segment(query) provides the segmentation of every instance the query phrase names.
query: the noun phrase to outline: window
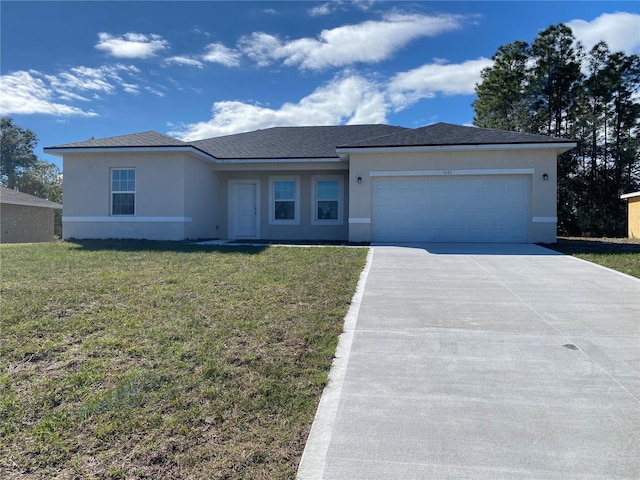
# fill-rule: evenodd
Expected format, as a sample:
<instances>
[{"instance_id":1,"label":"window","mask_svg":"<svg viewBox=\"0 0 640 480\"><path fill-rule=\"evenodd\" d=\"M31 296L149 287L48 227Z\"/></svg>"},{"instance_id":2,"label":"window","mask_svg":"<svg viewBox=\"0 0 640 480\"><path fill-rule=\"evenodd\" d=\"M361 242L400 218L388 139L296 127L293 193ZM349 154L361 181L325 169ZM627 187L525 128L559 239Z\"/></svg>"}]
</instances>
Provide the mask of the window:
<instances>
[{"instance_id":1,"label":"window","mask_svg":"<svg viewBox=\"0 0 640 480\"><path fill-rule=\"evenodd\" d=\"M286 177L270 177L270 224L300 224L299 205L299 177L288 176Z\"/></svg>"},{"instance_id":2,"label":"window","mask_svg":"<svg viewBox=\"0 0 640 480\"><path fill-rule=\"evenodd\" d=\"M111 211L112 215L135 215L135 169L112 169L111 174Z\"/></svg>"},{"instance_id":3,"label":"window","mask_svg":"<svg viewBox=\"0 0 640 480\"><path fill-rule=\"evenodd\" d=\"M343 223L343 181L341 176L314 176L312 180L312 224L333 224L337 225Z\"/></svg>"}]
</instances>

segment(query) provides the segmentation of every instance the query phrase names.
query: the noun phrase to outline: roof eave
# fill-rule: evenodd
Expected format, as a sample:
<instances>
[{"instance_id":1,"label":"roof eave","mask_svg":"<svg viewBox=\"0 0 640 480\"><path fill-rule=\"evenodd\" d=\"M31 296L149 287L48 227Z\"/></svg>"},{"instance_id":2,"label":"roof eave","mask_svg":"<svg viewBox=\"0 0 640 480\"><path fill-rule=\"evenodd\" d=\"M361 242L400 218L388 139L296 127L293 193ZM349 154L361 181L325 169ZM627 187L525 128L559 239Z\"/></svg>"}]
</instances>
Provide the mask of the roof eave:
<instances>
[{"instance_id":1,"label":"roof eave","mask_svg":"<svg viewBox=\"0 0 640 480\"><path fill-rule=\"evenodd\" d=\"M127 147L123 146L113 147L108 146L92 147L46 147L42 150L47 153L61 157L66 154L84 154L124 152L155 152L174 153L179 152L192 154L206 161L218 164L240 164L263 163L324 163L341 162L345 160L338 155L330 157L287 157L265 158L225 158L217 157L205 151L190 145L183 146L133 146Z\"/></svg>"},{"instance_id":2,"label":"roof eave","mask_svg":"<svg viewBox=\"0 0 640 480\"><path fill-rule=\"evenodd\" d=\"M0 202L2 204L15 205L31 207L47 208L52 209L58 210L59 209L63 209L63 205L53 202L49 202L49 204L41 204L37 202L32 202L16 200L8 199L2 199Z\"/></svg>"},{"instance_id":3,"label":"roof eave","mask_svg":"<svg viewBox=\"0 0 640 480\"><path fill-rule=\"evenodd\" d=\"M572 142L549 142L547 143L511 143L489 144L456 144L434 145L394 146L358 147L340 147L336 149L339 154L364 153L408 152L450 151L481 150L511 150L534 149L553 149L558 151L558 154L563 153L576 147L578 143Z\"/></svg>"},{"instance_id":4,"label":"roof eave","mask_svg":"<svg viewBox=\"0 0 640 480\"><path fill-rule=\"evenodd\" d=\"M190 145L178 146L121 146L113 147L109 146L89 147L46 147L42 150L46 153L61 157L66 154L101 153L128 152L155 153L159 152L168 153L188 153L193 154L202 159L215 162L217 159L211 155L201 150Z\"/></svg>"},{"instance_id":5,"label":"roof eave","mask_svg":"<svg viewBox=\"0 0 640 480\"><path fill-rule=\"evenodd\" d=\"M631 192L626 194L620 195L620 198L623 199L627 199L636 197L640 197L640 191L636 192Z\"/></svg>"},{"instance_id":6,"label":"roof eave","mask_svg":"<svg viewBox=\"0 0 640 480\"><path fill-rule=\"evenodd\" d=\"M272 158L217 158L215 163L228 164L254 164L275 163L279 164L296 163L337 163L345 161L341 157L336 156L334 157L294 157Z\"/></svg>"},{"instance_id":7,"label":"roof eave","mask_svg":"<svg viewBox=\"0 0 640 480\"><path fill-rule=\"evenodd\" d=\"M62 146L44 147L42 151L56 155L56 154L73 153L92 153L129 151L156 151L160 150L167 151L175 151L193 149L194 147L187 145L156 145L122 146L110 146L104 145L102 146Z\"/></svg>"}]
</instances>

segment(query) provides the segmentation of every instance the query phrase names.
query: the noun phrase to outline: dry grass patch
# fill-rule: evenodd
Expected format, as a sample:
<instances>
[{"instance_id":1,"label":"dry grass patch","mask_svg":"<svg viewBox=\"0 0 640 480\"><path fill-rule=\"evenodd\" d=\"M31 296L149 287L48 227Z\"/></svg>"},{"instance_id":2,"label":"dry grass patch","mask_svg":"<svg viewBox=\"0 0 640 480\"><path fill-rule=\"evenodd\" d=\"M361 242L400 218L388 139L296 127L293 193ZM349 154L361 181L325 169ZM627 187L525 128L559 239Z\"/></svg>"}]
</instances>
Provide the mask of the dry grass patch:
<instances>
[{"instance_id":1,"label":"dry grass patch","mask_svg":"<svg viewBox=\"0 0 640 480\"><path fill-rule=\"evenodd\" d=\"M228 247L220 248L156 242L85 242L2 247L0 362L0 477L21 479L64 478L212 478L293 478L327 375L347 308L366 257L366 249L344 248Z\"/></svg>"}]
</instances>

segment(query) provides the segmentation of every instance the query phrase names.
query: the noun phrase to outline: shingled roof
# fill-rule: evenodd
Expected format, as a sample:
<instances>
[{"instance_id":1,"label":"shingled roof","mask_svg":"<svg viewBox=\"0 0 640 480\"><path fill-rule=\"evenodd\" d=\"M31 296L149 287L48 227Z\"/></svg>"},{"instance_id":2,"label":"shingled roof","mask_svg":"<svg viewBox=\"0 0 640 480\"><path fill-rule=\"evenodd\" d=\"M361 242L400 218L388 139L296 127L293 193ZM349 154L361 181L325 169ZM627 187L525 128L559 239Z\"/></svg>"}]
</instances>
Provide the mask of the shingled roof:
<instances>
[{"instance_id":1,"label":"shingled roof","mask_svg":"<svg viewBox=\"0 0 640 480\"><path fill-rule=\"evenodd\" d=\"M415 129L378 124L362 125L277 127L189 142L185 142L154 131L84 141L44 148L46 152L61 154L55 150L95 148L140 148L179 147L198 150L219 160L284 159L309 159L338 158L339 154L335 149L385 148L421 146L473 145L536 144L568 144L571 140L538 135L455 125L446 123L439 123Z\"/></svg>"},{"instance_id":2,"label":"shingled roof","mask_svg":"<svg viewBox=\"0 0 640 480\"><path fill-rule=\"evenodd\" d=\"M377 124L371 125L314 126L292 127L278 127L190 142L190 145L219 159L273 159L302 158L337 158L336 147L343 144L405 131L407 128Z\"/></svg>"},{"instance_id":3,"label":"shingled roof","mask_svg":"<svg viewBox=\"0 0 640 480\"><path fill-rule=\"evenodd\" d=\"M571 140L547 136L473 127L462 126L444 123L435 124L415 129L410 129L375 138L369 138L339 146L346 149L355 148L392 147L421 146L477 145L533 144L571 143Z\"/></svg>"},{"instance_id":4,"label":"shingled roof","mask_svg":"<svg viewBox=\"0 0 640 480\"><path fill-rule=\"evenodd\" d=\"M54 202L35 196L21 192L0 185L0 204L9 204L56 209L62 209L64 205Z\"/></svg>"},{"instance_id":5,"label":"shingled roof","mask_svg":"<svg viewBox=\"0 0 640 480\"><path fill-rule=\"evenodd\" d=\"M111 137L96 139L92 139L85 141L59 145L52 147L47 147L46 150L77 148L111 148L134 147L165 147L188 146L188 144L182 141L155 131L148 131L139 133Z\"/></svg>"}]
</instances>

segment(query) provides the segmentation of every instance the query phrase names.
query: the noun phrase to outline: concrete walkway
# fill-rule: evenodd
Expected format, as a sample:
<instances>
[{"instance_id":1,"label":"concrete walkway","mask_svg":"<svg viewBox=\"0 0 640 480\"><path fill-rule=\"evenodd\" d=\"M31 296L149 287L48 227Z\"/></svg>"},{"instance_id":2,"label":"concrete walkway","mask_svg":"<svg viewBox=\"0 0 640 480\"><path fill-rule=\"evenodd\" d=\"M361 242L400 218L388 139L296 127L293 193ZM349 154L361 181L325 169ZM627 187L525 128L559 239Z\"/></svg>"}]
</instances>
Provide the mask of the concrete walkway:
<instances>
[{"instance_id":1,"label":"concrete walkway","mask_svg":"<svg viewBox=\"0 0 640 480\"><path fill-rule=\"evenodd\" d=\"M300 480L452 479L481 480L522 479L640 479L640 280L532 245L470 245L433 244L407 247L376 246L347 320L327 389L324 394L297 474Z\"/></svg>"}]
</instances>

